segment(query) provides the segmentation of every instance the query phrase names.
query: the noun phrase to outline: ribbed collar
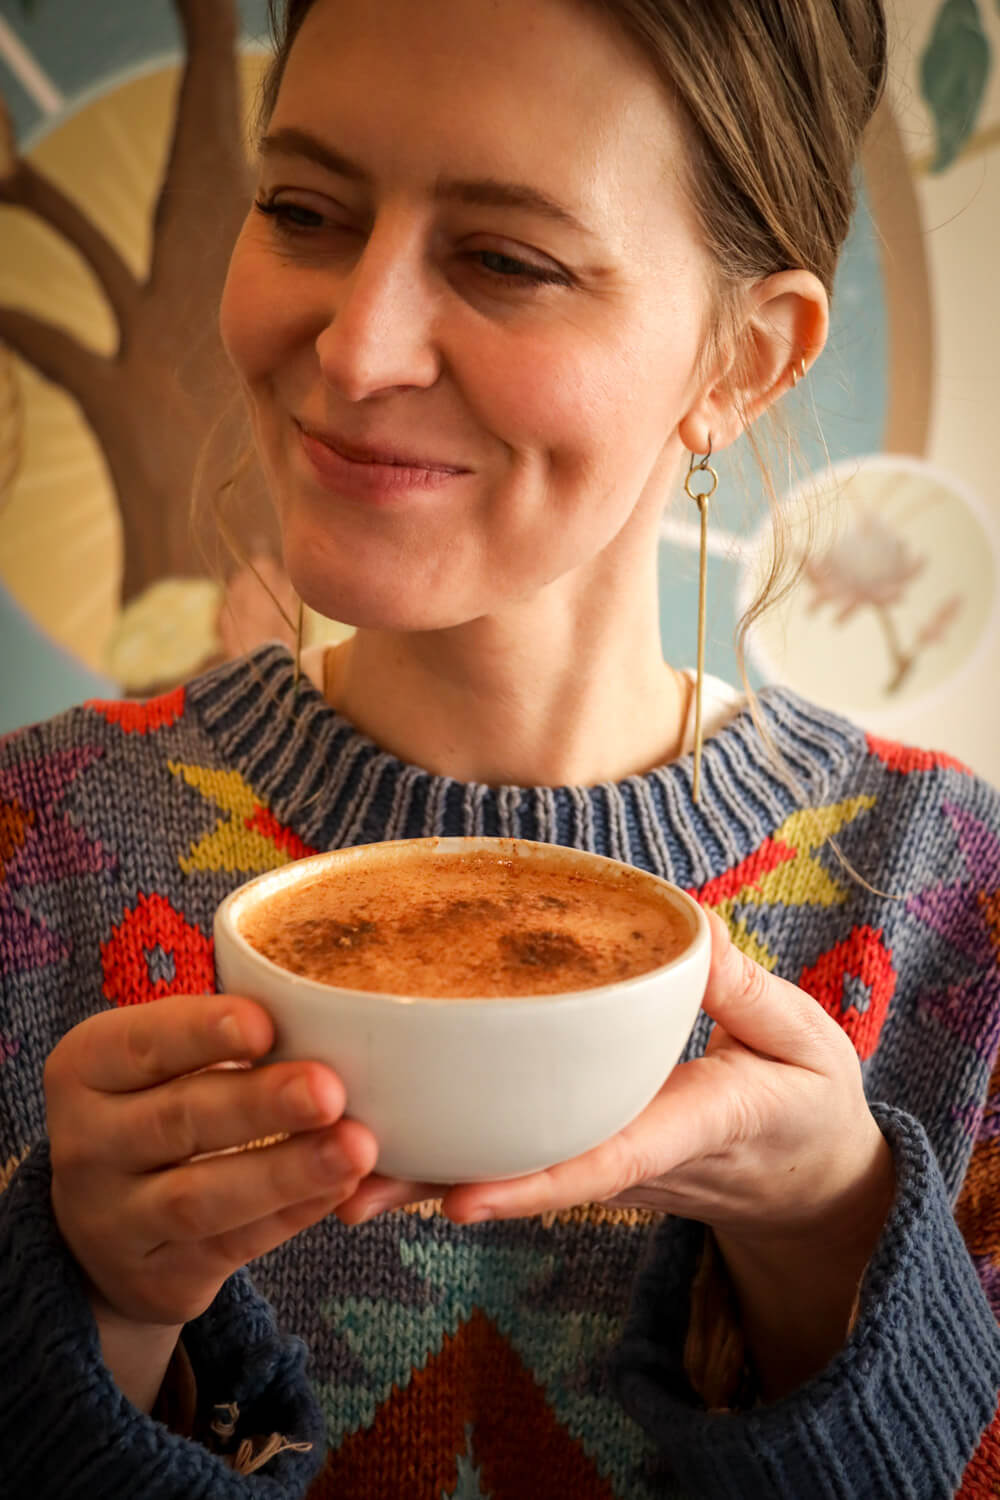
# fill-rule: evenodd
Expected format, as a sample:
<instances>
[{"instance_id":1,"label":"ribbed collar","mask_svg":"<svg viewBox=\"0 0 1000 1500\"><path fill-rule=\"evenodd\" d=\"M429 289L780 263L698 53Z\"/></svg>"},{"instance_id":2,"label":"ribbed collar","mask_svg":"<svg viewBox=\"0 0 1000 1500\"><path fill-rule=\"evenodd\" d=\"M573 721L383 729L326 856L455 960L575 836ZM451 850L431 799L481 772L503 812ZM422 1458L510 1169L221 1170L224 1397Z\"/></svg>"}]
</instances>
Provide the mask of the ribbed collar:
<instances>
[{"instance_id":1,"label":"ribbed collar","mask_svg":"<svg viewBox=\"0 0 1000 1500\"><path fill-rule=\"evenodd\" d=\"M791 790L746 708L706 742L703 753L701 801L695 806L691 794L693 758L689 755L642 775L586 787L512 787L460 782L403 762L385 752L330 707L305 676L295 686L293 659L285 647L274 643L200 677L188 688L188 701L230 765L236 767L279 819L317 850L394 838L483 835L520 837L575 846L615 857L691 888L702 885L758 848L797 806L827 803L839 796L866 748L860 729L783 689L767 689L759 696L760 710L778 755L799 787Z\"/></svg>"}]
</instances>

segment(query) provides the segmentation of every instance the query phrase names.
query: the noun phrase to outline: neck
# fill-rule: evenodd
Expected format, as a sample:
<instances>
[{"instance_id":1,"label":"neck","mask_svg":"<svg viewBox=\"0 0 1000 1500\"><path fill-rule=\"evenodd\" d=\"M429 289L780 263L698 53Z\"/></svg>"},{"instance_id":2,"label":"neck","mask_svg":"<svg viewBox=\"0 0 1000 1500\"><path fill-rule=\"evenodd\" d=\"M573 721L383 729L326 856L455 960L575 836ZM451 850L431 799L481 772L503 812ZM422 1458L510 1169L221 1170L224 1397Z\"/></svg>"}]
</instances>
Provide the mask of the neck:
<instances>
[{"instance_id":1,"label":"neck","mask_svg":"<svg viewBox=\"0 0 1000 1500\"><path fill-rule=\"evenodd\" d=\"M333 706L384 750L436 774L494 785L589 785L645 771L680 754L688 707L689 684L663 662L660 649L655 571L646 588L618 588L603 600L589 595L575 606L563 581L528 604L446 630L403 634L364 630L326 653L322 671L313 657L310 673Z\"/></svg>"}]
</instances>

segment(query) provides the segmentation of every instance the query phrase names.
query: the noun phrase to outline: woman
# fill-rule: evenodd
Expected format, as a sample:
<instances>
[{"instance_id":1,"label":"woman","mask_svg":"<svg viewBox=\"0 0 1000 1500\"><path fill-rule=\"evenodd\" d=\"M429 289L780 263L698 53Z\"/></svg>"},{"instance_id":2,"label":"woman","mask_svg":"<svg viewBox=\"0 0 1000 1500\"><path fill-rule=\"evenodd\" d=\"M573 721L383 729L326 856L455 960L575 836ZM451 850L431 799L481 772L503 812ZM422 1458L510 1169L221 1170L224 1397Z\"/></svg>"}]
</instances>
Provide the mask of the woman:
<instances>
[{"instance_id":1,"label":"woman","mask_svg":"<svg viewBox=\"0 0 1000 1500\"><path fill-rule=\"evenodd\" d=\"M944 758L886 745L783 692L763 696L764 739L746 706L724 691L713 708L698 804L691 797L690 679L660 660L656 568L657 522L695 458L723 448L805 374L824 344L834 263L851 215L851 164L884 80L885 24L876 0L732 0L714 5L568 0L291 0L266 92L258 193L233 256L221 321L281 521L288 571L304 601L359 628L348 645L306 659L302 683L286 651L270 646L146 707L95 704L14 738L4 749L5 1142L2 1303L9 1346L0 1447L8 1493L156 1496L303 1495L357 1496L930 1496L984 1494L1000 1472L990 1428L1000 1386L993 1243L963 1242L950 1207L964 1183L987 1203L988 1088L1000 1017L995 941L1000 812L995 794ZM378 1176L376 1140L344 1114L341 1082L319 1063L213 1068L268 1052L269 1017L241 996L211 996L210 918L223 893L254 871L311 849L433 832L511 832L599 849L669 875L724 915L742 951L717 919L706 1008L679 1067L635 1124L587 1156L519 1181L435 1190ZM831 834L870 884L847 875L825 842ZM257 1151L203 1156L276 1135Z\"/></svg>"}]
</instances>

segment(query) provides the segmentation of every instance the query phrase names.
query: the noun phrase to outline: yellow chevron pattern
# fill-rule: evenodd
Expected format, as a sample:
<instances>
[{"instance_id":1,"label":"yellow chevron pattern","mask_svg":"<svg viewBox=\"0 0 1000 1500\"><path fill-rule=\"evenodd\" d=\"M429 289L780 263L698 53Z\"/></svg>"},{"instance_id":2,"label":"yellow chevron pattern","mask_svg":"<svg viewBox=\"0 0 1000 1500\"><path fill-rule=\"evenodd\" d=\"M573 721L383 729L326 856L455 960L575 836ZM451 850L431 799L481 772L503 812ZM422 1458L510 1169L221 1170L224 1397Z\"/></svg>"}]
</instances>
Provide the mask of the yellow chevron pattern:
<instances>
[{"instance_id":1,"label":"yellow chevron pattern","mask_svg":"<svg viewBox=\"0 0 1000 1500\"><path fill-rule=\"evenodd\" d=\"M797 811L789 816L773 835L774 843L795 850L794 857L783 861L740 887L735 893L718 902L706 901L726 921L733 943L768 971L774 971L779 958L751 929L745 916L734 919L735 906L761 906L779 904L786 906L839 905L847 898L849 888L832 878L816 854L826 841L875 805L876 797L860 795L828 806Z\"/></svg>"},{"instance_id":2,"label":"yellow chevron pattern","mask_svg":"<svg viewBox=\"0 0 1000 1500\"><path fill-rule=\"evenodd\" d=\"M226 870L236 873L255 874L279 867L289 862L291 856L270 837L249 823L263 808L245 779L235 770L221 771L169 760L169 770L223 811L213 830L191 846L188 853L179 857L180 868L185 873Z\"/></svg>"}]
</instances>

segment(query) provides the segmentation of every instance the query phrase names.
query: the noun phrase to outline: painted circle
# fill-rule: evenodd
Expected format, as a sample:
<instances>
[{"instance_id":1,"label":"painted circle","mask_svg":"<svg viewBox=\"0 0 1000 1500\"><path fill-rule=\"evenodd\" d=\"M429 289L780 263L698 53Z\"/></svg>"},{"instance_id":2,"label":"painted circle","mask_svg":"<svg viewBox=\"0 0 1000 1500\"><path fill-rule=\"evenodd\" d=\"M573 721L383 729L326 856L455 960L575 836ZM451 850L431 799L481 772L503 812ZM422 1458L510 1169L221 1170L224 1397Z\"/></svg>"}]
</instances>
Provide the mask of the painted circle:
<instances>
[{"instance_id":1,"label":"painted circle","mask_svg":"<svg viewBox=\"0 0 1000 1500\"><path fill-rule=\"evenodd\" d=\"M748 644L753 663L766 680L778 681L834 710L860 715L925 701L972 665L995 625L999 543L987 509L957 480L919 459L882 455L836 464L792 490L782 504L781 517L791 556L805 557L804 572L787 597L757 621ZM743 564L740 590L746 603L763 577L770 546L770 526L763 526L748 549Z\"/></svg>"}]
</instances>

